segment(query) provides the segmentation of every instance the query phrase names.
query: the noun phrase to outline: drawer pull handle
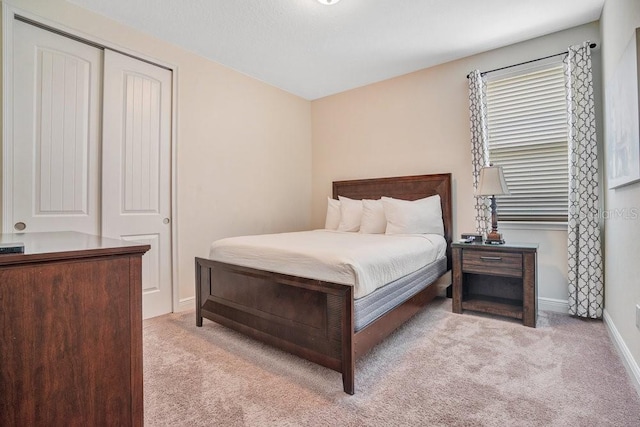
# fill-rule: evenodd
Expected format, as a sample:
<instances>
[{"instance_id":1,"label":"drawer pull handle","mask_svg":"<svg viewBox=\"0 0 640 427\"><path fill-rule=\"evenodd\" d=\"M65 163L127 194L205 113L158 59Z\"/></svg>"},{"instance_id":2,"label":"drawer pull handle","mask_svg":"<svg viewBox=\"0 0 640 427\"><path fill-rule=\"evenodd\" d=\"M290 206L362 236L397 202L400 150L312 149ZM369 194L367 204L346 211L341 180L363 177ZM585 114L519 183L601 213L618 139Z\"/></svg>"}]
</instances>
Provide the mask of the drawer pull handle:
<instances>
[{"instance_id":1,"label":"drawer pull handle","mask_svg":"<svg viewBox=\"0 0 640 427\"><path fill-rule=\"evenodd\" d=\"M501 261L502 259L501 257L487 256L481 256L480 259L484 261Z\"/></svg>"}]
</instances>

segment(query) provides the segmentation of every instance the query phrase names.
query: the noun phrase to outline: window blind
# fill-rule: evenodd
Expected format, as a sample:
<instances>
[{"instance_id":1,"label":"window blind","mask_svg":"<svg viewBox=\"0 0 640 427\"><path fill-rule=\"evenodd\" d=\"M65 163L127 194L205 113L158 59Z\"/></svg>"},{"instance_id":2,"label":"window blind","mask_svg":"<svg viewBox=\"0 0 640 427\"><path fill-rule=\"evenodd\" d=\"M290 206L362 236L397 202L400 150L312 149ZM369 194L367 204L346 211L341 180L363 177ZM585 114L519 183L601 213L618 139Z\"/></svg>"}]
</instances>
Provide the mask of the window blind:
<instances>
[{"instance_id":1,"label":"window blind","mask_svg":"<svg viewBox=\"0 0 640 427\"><path fill-rule=\"evenodd\" d=\"M502 166L511 195L498 198L499 220L542 221L566 221L568 208L568 130L564 72L562 64L555 64L535 71L493 80L487 82L487 118L489 158L493 164Z\"/></svg>"}]
</instances>

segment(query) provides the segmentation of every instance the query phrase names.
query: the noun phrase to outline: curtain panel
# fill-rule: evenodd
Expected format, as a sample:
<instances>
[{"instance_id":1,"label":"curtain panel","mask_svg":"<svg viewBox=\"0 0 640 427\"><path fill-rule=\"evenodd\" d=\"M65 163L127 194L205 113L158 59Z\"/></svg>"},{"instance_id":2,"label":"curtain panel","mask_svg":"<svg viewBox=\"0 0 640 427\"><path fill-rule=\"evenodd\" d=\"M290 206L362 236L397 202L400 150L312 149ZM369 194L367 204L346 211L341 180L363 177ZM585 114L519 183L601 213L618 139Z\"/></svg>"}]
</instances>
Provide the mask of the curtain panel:
<instances>
[{"instance_id":1,"label":"curtain panel","mask_svg":"<svg viewBox=\"0 0 640 427\"><path fill-rule=\"evenodd\" d=\"M566 82L568 111L569 183L568 241L568 274L569 312L573 315L590 318L601 318L603 314L604 300L604 288L599 217L599 200L597 146L593 92L591 54L588 41L581 45L571 46L564 61Z\"/></svg>"},{"instance_id":2,"label":"curtain panel","mask_svg":"<svg viewBox=\"0 0 640 427\"><path fill-rule=\"evenodd\" d=\"M488 140L486 105L486 83L479 70L474 70L468 75L469 89L470 115L471 147L472 157L472 173L474 194L477 191L479 183L480 170L484 167L489 165ZM480 234L486 235L490 227L491 221L490 201L488 197L481 196L475 198L475 220L476 232Z\"/></svg>"}]
</instances>

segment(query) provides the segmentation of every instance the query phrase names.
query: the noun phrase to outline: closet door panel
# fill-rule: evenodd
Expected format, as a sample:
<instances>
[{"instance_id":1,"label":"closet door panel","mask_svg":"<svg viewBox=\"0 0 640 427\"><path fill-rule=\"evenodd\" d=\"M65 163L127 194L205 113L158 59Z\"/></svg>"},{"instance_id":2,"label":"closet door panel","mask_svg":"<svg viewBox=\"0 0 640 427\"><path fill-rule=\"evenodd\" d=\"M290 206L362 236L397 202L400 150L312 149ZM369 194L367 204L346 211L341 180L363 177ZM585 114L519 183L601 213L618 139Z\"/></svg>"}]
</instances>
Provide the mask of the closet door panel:
<instances>
[{"instance_id":1,"label":"closet door panel","mask_svg":"<svg viewBox=\"0 0 640 427\"><path fill-rule=\"evenodd\" d=\"M101 83L102 79L102 51L98 49L19 21L14 21L13 91L14 95L12 154L12 213L11 224L16 225L15 231L20 231L21 224L25 225L25 232L70 230L98 234L100 230L100 124L102 109Z\"/></svg>"},{"instance_id":2,"label":"closet door panel","mask_svg":"<svg viewBox=\"0 0 640 427\"><path fill-rule=\"evenodd\" d=\"M102 229L105 236L149 244L151 248L143 257L143 317L147 318L171 312L172 308L171 233L171 115L172 76L171 71L105 49L104 89L103 172L103 204Z\"/></svg>"}]
</instances>

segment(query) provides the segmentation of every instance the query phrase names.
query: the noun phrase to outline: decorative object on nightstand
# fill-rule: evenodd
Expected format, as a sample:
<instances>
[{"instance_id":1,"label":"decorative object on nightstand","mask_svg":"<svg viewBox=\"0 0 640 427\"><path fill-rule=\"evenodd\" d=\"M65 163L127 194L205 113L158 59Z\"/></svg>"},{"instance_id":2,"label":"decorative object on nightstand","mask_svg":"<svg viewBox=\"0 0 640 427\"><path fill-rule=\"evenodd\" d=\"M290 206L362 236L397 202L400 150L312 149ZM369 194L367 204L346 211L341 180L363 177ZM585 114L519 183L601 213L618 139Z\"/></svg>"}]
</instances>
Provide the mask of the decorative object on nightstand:
<instances>
[{"instance_id":1,"label":"decorative object on nightstand","mask_svg":"<svg viewBox=\"0 0 640 427\"><path fill-rule=\"evenodd\" d=\"M491 196L491 211L492 229L485 241L490 244L505 244L502 235L498 232L497 217L497 207L495 197L510 194L504 178L502 167L490 165L481 169L480 174L477 196Z\"/></svg>"},{"instance_id":2,"label":"decorative object on nightstand","mask_svg":"<svg viewBox=\"0 0 640 427\"><path fill-rule=\"evenodd\" d=\"M461 240L465 240L468 243L483 243L484 241L484 237L482 234L476 233L462 233L461 236Z\"/></svg>"},{"instance_id":3,"label":"decorative object on nightstand","mask_svg":"<svg viewBox=\"0 0 640 427\"><path fill-rule=\"evenodd\" d=\"M537 315L537 244L510 244L496 245L477 243L452 243L453 262L452 275L452 311L461 314L464 309L521 319L525 326L535 327Z\"/></svg>"}]
</instances>

